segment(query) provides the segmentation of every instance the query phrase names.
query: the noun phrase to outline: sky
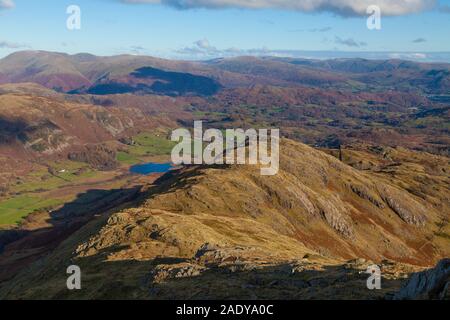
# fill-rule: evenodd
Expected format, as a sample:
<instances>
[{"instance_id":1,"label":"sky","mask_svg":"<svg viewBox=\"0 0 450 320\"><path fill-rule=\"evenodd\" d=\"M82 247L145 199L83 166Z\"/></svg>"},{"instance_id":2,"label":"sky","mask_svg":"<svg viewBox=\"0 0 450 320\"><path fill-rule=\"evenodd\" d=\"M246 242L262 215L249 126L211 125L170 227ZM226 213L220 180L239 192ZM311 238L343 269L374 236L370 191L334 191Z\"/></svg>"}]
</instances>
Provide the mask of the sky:
<instances>
[{"instance_id":1,"label":"sky","mask_svg":"<svg viewBox=\"0 0 450 320\"><path fill-rule=\"evenodd\" d=\"M208 59L226 56L251 55L271 55L325 58L329 57L352 56L382 58L407 58L413 60L436 61L450 61L450 0L239 0L20 0L0 0L0 58L18 50L43 50L73 53L86 52L98 55L137 54L182 59ZM381 29L370 30L367 26L367 6L376 4L381 10ZM71 30L67 29L67 19L72 16L66 10L71 4L80 7L80 29Z\"/></svg>"}]
</instances>

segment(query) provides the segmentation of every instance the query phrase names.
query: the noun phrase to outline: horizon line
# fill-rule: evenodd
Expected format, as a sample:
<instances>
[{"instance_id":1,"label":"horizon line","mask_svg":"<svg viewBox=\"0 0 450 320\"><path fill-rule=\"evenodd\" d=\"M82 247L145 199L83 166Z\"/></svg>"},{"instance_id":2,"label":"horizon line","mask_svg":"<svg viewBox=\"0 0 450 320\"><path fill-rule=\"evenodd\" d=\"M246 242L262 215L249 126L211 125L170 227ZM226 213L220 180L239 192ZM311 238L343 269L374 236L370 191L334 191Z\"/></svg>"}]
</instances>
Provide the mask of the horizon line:
<instances>
[{"instance_id":1,"label":"horizon line","mask_svg":"<svg viewBox=\"0 0 450 320\"><path fill-rule=\"evenodd\" d=\"M204 56L184 58L180 55L164 56L152 54L127 52L108 55L97 54L86 51L82 51L74 53L60 51L56 51L40 49L25 49L23 50L17 50L1 57L0 60L12 55L20 53L33 52L37 52L59 54L64 54L70 56L74 56L83 54L106 58L110 57L125 56L146 57L167 60L173 60L199 62L204 62L219 59L228 59L248 57L259 58L277 58L315 60L357 59L370 60L396 60L409 61L419 63L450 63L450 51L391 51L387 50L383 51L327 50L307 50L285 49L279 49L262 51L260 54L253 54L244 50L242 54L230 55ZM303 56L300 54L312 54L318 56Z\"/></svg>"}]
</instances>

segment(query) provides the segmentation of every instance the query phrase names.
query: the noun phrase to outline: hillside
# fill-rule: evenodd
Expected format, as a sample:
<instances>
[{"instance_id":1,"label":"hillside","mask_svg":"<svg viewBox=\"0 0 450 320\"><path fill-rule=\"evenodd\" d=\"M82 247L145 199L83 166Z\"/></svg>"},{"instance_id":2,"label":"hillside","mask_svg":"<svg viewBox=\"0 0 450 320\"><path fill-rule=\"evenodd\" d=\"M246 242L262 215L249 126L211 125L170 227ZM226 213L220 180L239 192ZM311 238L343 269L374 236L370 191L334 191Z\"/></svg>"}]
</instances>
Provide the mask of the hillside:
<instances>
[{"instance_id":1,"label":"hillside","mask_svg":"<svg viewBox=\"0 0 450 320\"><path fill-rule=\"evenodd\" d=\"M35 173L37 164L49 167L54 161L70 159L87 163L97 170L110 169L117 166L116 157L116 152L124 147L120 140L136 135L140 132L173 123L165 117L154 116L150 117L137 108L129 107L118 108L114 107L107 108L90 104L67 101L64 96L36 85L20 84L18 85L4 85L0 87L6 93L0 94L0 187L7 190L25 176Z\"/></svg>"},{"instance_id":2,"label":"hillside","mask_svg":"<svg viewBox=\"0 0 450 320\"><path fill-rule=\"evenodd\" d=\"M0 83L19 82L34 82L61 92L106 94L111 93L138 92L142 94L152 93L178 95L210 95L215 93L222 87L227 88L246 87L254 85L295 86L301 85L315 87L354 91L365 91L376 92L393 90L407 92L434 94L448 94L450 87L450 64L420 63L402 60L335 59L327 60L299 59L269 57L242 57L218 59L200 62L169 60L145 56L123 55L104 57L84 53L72 55L62 53L42 51L20 51L12 54L0 60ZM144 77L142 73L142 68L148 68ZM191 87L185 86L188 79Z\"/></svg>"},{"instance_id":3,"label":"hillside","mask_svg":"<svg viewBox=\"0 0 450 320\"><path fill-rule=\"evenodd\" d=\"M380 298L392 295L410 273L433 265L440 259L450 255L448 184L448 158L393 150L382 160L374 153L361 148L345 152L348 165L323 152L290 140L282 140L279 173L275 176L260 176L256 166L192 166L168 173L153 184L143 187L138 198L121 207L108 210L74 233L47 256L0 285L0 298L240 298ZM360 273L373 261L382 265L385 285L381 291L372 292L365 288L365 276ZM83 290L71 293L65 289L65 268L70 264L80 265L83 275ZM393 179L398 173L389 170L389 160L415 169L415 176ZM356 167L364 160L379 166L379 170ZM15 255L20 255L20 248L16 248Z\"/></svg>"},{"instance_id":4,"label":"hillside","mask_svg":"<svg viewBox=\"0 0 450 320\"><path fill-rule=\"evenodd\" d=\"M275 126L282 129L286 137L314 146L335 147L340 144L365 143L404 147L448 156L450 151L448 103L449 81L449 65L444 63L420 63L402 60L337 59L327 60L295 59L271 57L241 57L192 62L162 59L145 56L124 55L105 57L83 54L70 55L61 53L40 51L21 51L0 60L0 82L7 83L0 88L0 93L23 93L74 103L93 104L108 108L127 109L138 109L146 116L169 119L172 125L191 126L192 120L201 118L217 128L254 126ZM85 79L72 84L71 79L81 78Z\"/></svg>"},{"instance_id":5,"label":"hillside","mask_svg":"<svg viewBox=\"0 0 450 320\"><path fill-rule=\"evenodd\" d=\"M148 92L169 93L179 90L186 77L191 80L196 79L199 83L193 88L184 88L182 94L188 89L201 90L205 82L211 81L210 86L217 86L214 80L203 77L206 68L197 63L166 60L152 57L125 55L106 57L99 57L88 54L82 54L70 55L62 53L39 51L22 51L10 55L0 60L0 83L7 83L34 82L56 91L77 93L86 91L99 94L132 92L143 90ZM139 69L144 67L152 67L157 71L152 76L147 72L145 77L138 73ZM173 81L172 86L166 88L162 85ZM179 73L167 73L171 70ZM191 75L191 71L197 75ZM156 86L152 87L156 81Z\"/></svg>"},{"instance_id":6,"label":"hillside","mask_svg":"<svg viewBox=\"0 0 450 320\"><path fill-rule=\"evenodd\" d=\"M72 103L42 96L34 96L19 94L1 94L0 98L1 140L1 148L11 148L19 143L23 151L47 154L51 154L77 144L95 143L112 140L131 129L146 125L151 126L151 121L136 109L107 108L85 104ZM81 122L84 127L78 127ZM9 154L2 150L2 154Z\"/></svg>"},{"instance_id":7,"label":"hillside","mask_svg":"<svg viewBox=\"0 0 450 320\"><path fill-rule=\"evenodd\" d=\"M360 91L367 91L378 92L382 90L390 90L410 92L422 92L438 94L445 94L449 92L450 78L450 65L445 63L421 63L402 60L337 59L323 60L268 57L257 58L252 57L236 57L238 58L220 59L211 60L208 64L218 69L240 74L257 76L271 80L272 84L281 83L292 85L303 85Z\"/></svg>"},{"instance_id":8,"label":"hillside","mask_svg":"<svg viewBox=\"0 0 450 320\"><path fill-rule=\"evenodd\" d=\"M194 62L125 55L107 57L24 50L0 60L0 270L0 298L138 298L143 299L206 298L313 298L391 299L407 279L421 277L419 272L450 255L449 148L448 64L428 64L397 60L334 59L320 60L267 57L244 57ZM168 162L173 144L169 139L172 128L191 128L194 120L202 120L205 128L279 128L282 137L280 173L263 177L255 166L185 166L164 174L136 175L131 172L130 165ZM375 292L366 290L364 270L374 262L382 266L383 289ZM65 289L66 267L72 263L82 266L83 290L71 293Z\"/></svg>"}]
</instances>

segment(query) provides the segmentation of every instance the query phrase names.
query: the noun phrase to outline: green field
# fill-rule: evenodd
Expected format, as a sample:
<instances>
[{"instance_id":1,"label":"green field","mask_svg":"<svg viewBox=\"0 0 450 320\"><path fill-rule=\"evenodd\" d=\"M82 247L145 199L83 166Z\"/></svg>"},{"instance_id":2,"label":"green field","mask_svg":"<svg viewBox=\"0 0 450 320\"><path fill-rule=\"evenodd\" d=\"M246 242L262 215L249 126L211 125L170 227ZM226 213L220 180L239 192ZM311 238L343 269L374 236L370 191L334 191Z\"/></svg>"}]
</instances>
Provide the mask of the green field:
<instances>
[{"instance_id":1,"label":"green field","mask_svg":"<svg viewBox=\"0 0 450 320\"><path fill-rule=\"evenodd\" d=\"M73 161L66 160L64 161L52 162L45 166L39 166L31 173L21 179L14 185L10 186L10 194L9 198L0 200L0 225L10 225L17 224L23 218L36 211L49 209L64 203L67 199L57 198L45 198L43 192L57 189L63 187L78 184L102 174L90 168L87 164Z\"/></svg>"},{"instance_id":2,"label":"green field","mask_svg":"<svg viewBox=\"0 0 450 320\"><path fill-rule=\"evenodd\" d=\"M12 187L11 189L14 193L19 194L30 192L45 191L72 184L74 182L93 177L99 173L90 168L87 164L71 161L64 161L51 163L49 165L52 169L53 173L50 173L48 168L43 167L27 176L26 182L22 182Z\"/></svg>"},{"instance_id":3,"label":"green field","mask_svg":"<svg viewBox=\"0 0 450 320\"><path fill-rule=\"evenodd\" d=\"M176 143L169 140L163 136L157 136L153 134L147 133L141 133L133 138L134 142L134 145L128 147L127 151L118 152L117 156L117 160L122 163L127 164L135 164L141 162L141 158L148 156L169 155L173 147Z\"/></svg>"},{"instance_id":4,"label":"green field","mask_svg":"<svg viewBox=\"0 0 450 320\"><path fill-rule=\"evenodd\" d=\"M140 161L139 157L136 155L129 153L129 151L127 152L122 151L117 153L117 158L116 156L117 161L121 162L122 163L131 165L134 164L139 163Z\"/></svg>"},{"instance_id":5,"label":"green field","mask_svg":"<svg viewBox=\"0 0 450 320\"><path fill-rule=\"evenodd\" d=\"M65 199L45 198L43 192L56 189L67 186L79 184L97 177L101 177L102 173L91 168L87 164L79 162L65 160L50 163L45 166L39 166L31 173L10 187L10 198L0 200L0 226L17 224L26 216L36 211L50 209L55 207L64 203ZM168 155L176 143L169 140L164 136L159 136L148 133L142 133L133 138L134 144L128 147L126 151L117 152L117 160L124 164L132 165L144 161L147 156L155 156Z\"/></svg>"},{"instance_id":6,"label":"green field","mask_svg":"<svg viewBox=\"0 0 450 320\"><path fill-rule=\"evenodd\" d=\"M209 117L210 120L212 116L213 117L227 116L227 114L226 113L218 112L211 112L199 111L195 111L191 113L197 117Z\"/></svg>"},{"instance_id":7,"label":"green field","mask_svg":"<svg viewBox=\"0 0 450 320\"><path fill-rule=\"evenodd\" d=\"M0 202L0 225L12 225L20 222L22 218L26 217L26 216L35 211L51 208L59 205L63 203L63 199L45 199L33 196L23 195L6 200Z\"/></svg>"}]
</instances>

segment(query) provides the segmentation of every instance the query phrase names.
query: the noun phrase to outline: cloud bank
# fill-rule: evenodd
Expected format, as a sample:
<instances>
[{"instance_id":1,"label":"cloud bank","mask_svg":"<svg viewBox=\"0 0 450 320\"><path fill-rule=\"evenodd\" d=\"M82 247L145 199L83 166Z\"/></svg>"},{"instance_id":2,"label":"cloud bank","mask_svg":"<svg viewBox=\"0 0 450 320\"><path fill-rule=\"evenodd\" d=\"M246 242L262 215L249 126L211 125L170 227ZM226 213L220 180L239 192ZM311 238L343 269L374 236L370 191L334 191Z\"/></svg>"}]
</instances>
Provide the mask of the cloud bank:
<instances>
[{"instance_id":1,"label":"cloud bank","mask_svg":"<svg viewBox=\"0 0 450 320\"><path fill-rule=\"evenodd\" d=\"M231 57L248 55L257 56L270 55L268 54L276 55L276 53L266 48L252 49L245 50L234 47L225 49L219 49L214 46L205 38L194 42L191 46L182 48L182 49L175 50L175 54L179 56L189 56L189 58L198 60L199 59L207 59L221 57Z\"/></svg>"},{"instance_id":2,"label":"cloud bank","mask_svg":"<svg viewBox=\"0 0 450 320\"><path fill-rule=\"evenodd\" d=\"M26 44L17 43L8 41L0 41L0 48L3 49L15 49L30 48L30 46Z\"/></svg>"},{"instance_id":3,"label":"cloud bank","mask_svg":"<svg viewBox=\"0 0 450 320\"><path fill-rule=\"evenodd\" d=\"M438 9L440 12L450 14L450 6L448 5L443 5L438 8Z\"/></svg>"},{"instance_id":4,"label":"cloud bank","mask_svg":"<svg viewBox=\"0 0 450 320\"><path fill-rule=\"evenodd\" d=\"M0 10L3 9L10 9L14 7L15 5L13 1L11 0L0 0Z\"/></svg>"},{"instance_id":5,"label":"cloud bank","mask_svg":"<svg viewBox=\"0 0 450 320\"><path fill-rule=\"evenodd\" d=\"M383 15L390 16L395 16L411 14L427 10L435 7L438 0L120 0L125 3L136 4L140 3L161 4L181 9L204 8L210 9L233 8L258 9L279 9L306 12L329 12L343 16L357 16L366 15L367 8L371 5L376 5L380 7Z\"/></svg>"},{"instance_id":6,"label":"cloud bank","mask_svg":"<svg viewBox=\"0 0 450 320\"><path fill-rule=\"evenodd\" d=\"M426 39L424 38L417 38L412 41L414 43L421 43L426 42Z\"/></svg>"},{"instance_id":7,"label":"cloud bank","mask_svg":"<svg viewBox=\"0 0 450 320\"><path fill-rule=\"evenodd\" d=\"M362 47L367 45L367 43L362 41L357 41L352 38L344 39L341 38L337 36L335 38L335 43L346 46L351 47Z\"/></svg>"},{"instance_id":8,"label":"cloud bank","mask_svg":"<svg viewBox=\"0 0 450 320\"><path fill-rule=\"evenodd\" d=\"M321 51L287 50L275 50L268 48L242 49L234 48L230 48L222 50L212 46L206 49L202 49L194 43L191 47L187 47L173 52L174 53L165 57L168 58L193 60L207 60L219 58L229 58L243 56L270 57L281 57L315 59L357 58L384 60L385 59L400 59L424 62L445 62L450 63L450 52L392 52L387 51L383 52L359 51L357 47L352 47L356 51Z\"/></svg>"}]
</instances>

